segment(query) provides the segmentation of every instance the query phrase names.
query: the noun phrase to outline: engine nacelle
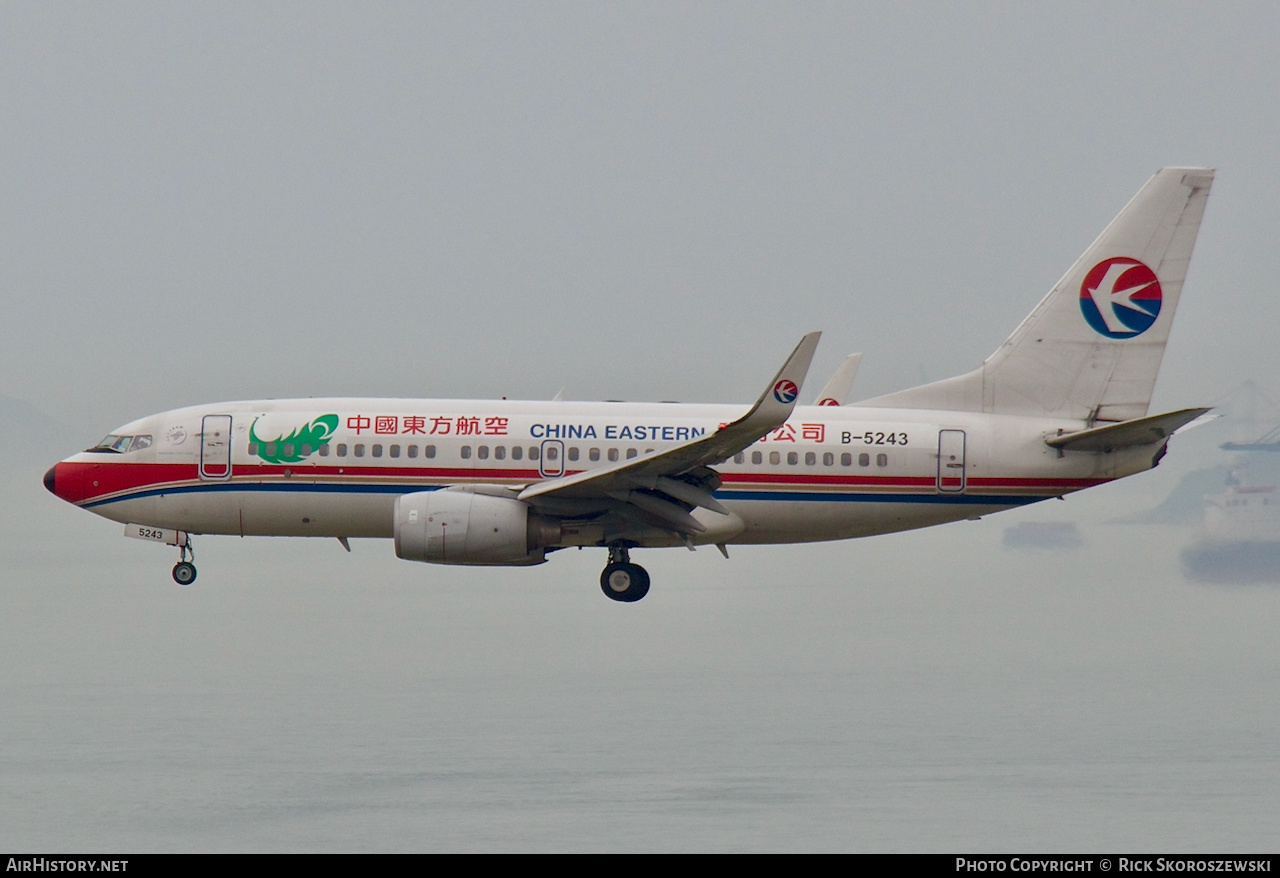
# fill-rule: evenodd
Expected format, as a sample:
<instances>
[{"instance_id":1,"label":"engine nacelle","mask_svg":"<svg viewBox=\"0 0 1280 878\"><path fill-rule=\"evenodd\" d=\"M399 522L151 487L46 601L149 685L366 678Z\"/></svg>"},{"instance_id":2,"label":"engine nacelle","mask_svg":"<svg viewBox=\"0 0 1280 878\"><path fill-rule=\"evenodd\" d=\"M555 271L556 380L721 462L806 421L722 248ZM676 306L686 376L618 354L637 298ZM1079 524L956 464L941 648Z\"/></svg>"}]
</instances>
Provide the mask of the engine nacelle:
<instances>
[{"instance_id":1,"label":"engine nacelle","mask_svg":"<svg viewBox=\"0 0 1280 878\"><path fill-rule=\"evenodd\" d=\"M559 522L531 512L528 504L510 497L456 490L440 490L401 495L394 504L394 538L396 554L402 559L442 564L523 566L544 563L545 547L557 543L560 537Z\"/></svg>"}]
</instances>

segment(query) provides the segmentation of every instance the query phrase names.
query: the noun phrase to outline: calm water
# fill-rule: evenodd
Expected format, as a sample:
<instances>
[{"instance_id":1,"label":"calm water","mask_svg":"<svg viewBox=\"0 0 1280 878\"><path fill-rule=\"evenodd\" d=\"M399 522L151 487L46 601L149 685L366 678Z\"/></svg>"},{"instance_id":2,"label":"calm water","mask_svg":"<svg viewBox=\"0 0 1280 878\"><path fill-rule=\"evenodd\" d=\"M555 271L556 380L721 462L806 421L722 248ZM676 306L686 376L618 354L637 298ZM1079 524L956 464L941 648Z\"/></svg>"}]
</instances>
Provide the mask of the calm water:
<instances>
[{"instance_id":1,"label":"calm water","mask_svg":"<svg viewBox=\"0 0 1280 878\"><path fill-rule=\"evenodd\" d=\"M713 551L648 553L655 588L641 605L615 606L597 592L598 553L566 553L536 571L448 570L396 561L388 543L358 542L349 556L333 542L208 539L199 542L200 581L184 590L169 582L170 551L119 537L121 528L59 504L39 489L15 480L3 508L0 605L0 777L0 834L6 848L45 851L570 850L1274 851L1280 844L1278 589L1203 587L1181 581L1175 529L1082 527L1086 547L1075 552L1013 553L999 547L1009 515L912 534L827 546L736 550L728 563Z\"/></svg>"}]
</instances>

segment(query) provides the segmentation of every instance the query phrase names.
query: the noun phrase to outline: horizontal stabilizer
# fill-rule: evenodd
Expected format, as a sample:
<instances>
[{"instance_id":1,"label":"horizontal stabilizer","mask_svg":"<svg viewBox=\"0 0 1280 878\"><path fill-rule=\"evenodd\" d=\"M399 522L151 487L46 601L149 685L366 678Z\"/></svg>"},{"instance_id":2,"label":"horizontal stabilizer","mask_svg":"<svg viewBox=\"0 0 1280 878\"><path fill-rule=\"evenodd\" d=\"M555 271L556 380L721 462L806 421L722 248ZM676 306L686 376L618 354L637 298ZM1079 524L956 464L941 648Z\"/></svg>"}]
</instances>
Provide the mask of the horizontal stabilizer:
<instances>
[{"instance_id":1,"label":"horizontal stabilizer","mask_svg":"<svg viewBox=\"0 0 1280 878\"><path fill-rule=\"evenodd\" d=\"M1047 438L1046 445L1065 451L1092 452L1107 452L1120 449L1157 443L1167 439L1180 428L1207 413L1209 408L1195 408L1136 419Z\"/></svg>"}]
</instances>

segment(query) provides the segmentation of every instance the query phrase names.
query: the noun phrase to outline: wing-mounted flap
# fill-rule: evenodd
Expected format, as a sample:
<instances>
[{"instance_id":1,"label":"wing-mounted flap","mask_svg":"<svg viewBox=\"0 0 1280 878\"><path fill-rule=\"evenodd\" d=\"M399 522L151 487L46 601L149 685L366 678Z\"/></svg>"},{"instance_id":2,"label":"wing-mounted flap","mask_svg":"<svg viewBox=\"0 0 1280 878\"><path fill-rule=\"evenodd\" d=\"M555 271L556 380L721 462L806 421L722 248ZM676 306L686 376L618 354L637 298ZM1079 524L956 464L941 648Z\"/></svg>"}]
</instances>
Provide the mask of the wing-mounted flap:
<instances>
[{"instance_id":1,"label":"wing-mounted flap","mask_svg":"<svg viewBox=\"0 0 1280 878\"><path fill-rule=\"evenodd\" d=\"M705 532L708 528L699 522L682 507L656 495L637 491L609 492L612 498L621 502L628 503L655 516L680 533L692 534Z\"/></svg>"},{"instance_id":2,"label":"wing-mounted flap","mask_svg":"<svg viewBox=\"0 0 1280 878\"><path fill-rule=\"evenodd\" d=\"M688 482L663 476L655 479L654 488L692 506L705 508L722 515L729 515L729 510L717 501L708 490L701 486L692 484Z\"/></svg>"},{"instance_id":3,"label":"wing-mounted flap","mask_svg":"<svg viewBox=\"0 0 1280 878\"><path fill-rule=\"evenodd\" d=\"M706 476L696 482L691 480L694 474L686 474L680 478L662 476L634 479L634 486L660 492L692 507L702 507L722 515L730 514L728 509L715 500L712 493L720 484L718 477L710 478L706 477L713 474L713 470L705 469Z\"/></svg>"},{"instance_id":4,"label":"wing-mounted flap","mask_svg":"<svg viewBox=\"0 0 1280 878\"><path fill-rule=\"evenodd\" d=\"M1141 418L1075 432L1045 438L1046 445L1065 451L1090 452L1105 452L1157 443L1166 440L1180 428L1211 410L1207 408L1194 408Z\"/></svg>"}]
</instances>

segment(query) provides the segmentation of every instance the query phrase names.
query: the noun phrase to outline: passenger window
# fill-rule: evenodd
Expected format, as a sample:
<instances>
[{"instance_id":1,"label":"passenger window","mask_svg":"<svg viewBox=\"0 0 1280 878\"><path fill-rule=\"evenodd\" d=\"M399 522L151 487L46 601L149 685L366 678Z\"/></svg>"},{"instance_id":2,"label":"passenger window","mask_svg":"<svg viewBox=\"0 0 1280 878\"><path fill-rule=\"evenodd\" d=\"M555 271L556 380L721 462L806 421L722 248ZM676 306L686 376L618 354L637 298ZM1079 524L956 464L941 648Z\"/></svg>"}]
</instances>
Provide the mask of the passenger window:
<instances>
[{"instance_id":1,"label":"passenger window","mask_svg":"<svg viewBox=\"0 0 1280 878\"><path fill-rule=\"evenodd\" d=\"M613 462L619 460L619 452L617 448L610 448L607 455L609 461Z\"/></svg>"},{"instance_id":2,"label":"passenger window","mask_svg":"<svg viewBox=\"0 0 1280 878\"><path fill-rule=\"evenodd\" d=\"M757 465L762 464L763 460L763 453L759 451L754 451L751 456L751 460L752 464Z\"/></svg>"},{"instance_id":3,"label":"passenger window","mask_svg":"<svg viewBox=\"0 0 1280 878\"><path fill-rule=\"evenodd\" d=\"M480 445L477 450L477 457L483 460L488 459L489 455L489 447L484 445Z\"/></svg>"},{"instance_id":4,"label":"passenger window","mask_svg":"<svg viewBox=\"0 0 1280 878\"><path fill-rule=\"evenodd\" d=\"M877 455L877 459L876 462L878 467L885 467L888 465L888 461L887 454L882 453Z\"/></svg>"},{"instance_id":5,"label":"passenger window","mask_svg":"<svg viewBox=\"0 0 1280 878\"><path fill-rule=\"evenodd\" d=\"M377 458L381 458L383 453L383 446L380 444L373 444L372 447L372 457Z\"/></svg>"},{"instance_id":6,"label":"passenger window","mask_svg":"<svg viewBox=\"0 0 1280 878\"><path fill-rule=\"evenodd\" d=\"M389 449L389 456L392 458L400 458L401 449L398 444L392 444Z\"/></svg>"},{"instance_id":7,"label":"passenger window","mask_svg":"<svg viewBox=\"0 0 1280 878\"><path fill-rule=\"evenodd\" d=\"M823 465L829 467L834 466L834 454L829 452L823 454Z\"/></svg>"},{"instance_id":8,"label":"passenger window","mask_svg":"<svg viewBox=\"0 0 1280 878\"><path fill-rule=\"evenodd\" d=\"M322 457L327 457L331 455L330 446L326 444L321 446L318 450L319 455Z\"/></svg>"},{"instance_id":9,"label":"passenger window","mask_svg":"<svg viewBox=\"0 0 1280 878\"><path fill-rule=\"evenodd\" d=\"M407 446L407 456L412 459L416 459L418 456L418 446L414 445Z\"/></svg>"},{"instance_id":10,"label":"passenger window","mask_svg":"<svg viewBox=\"0 0 1280 878\"><path fill-rule=\"evenodd\" d=\"M435 458L437 450L436 446L428 444L425 448L425 457L430 459L431 458Z\"/></svg>"},{"instance_id":11,"label":"passenger window","mask_svg":"<svg viewBox=\"0 0 1280 878\"><path fill-rule=\"evenodd\" d=\"M578 461L580 454L579 447L570 447L567 451L567 456L568 460L573 461Z\"/></svg>"},{"instance_id":12,"label":"passenger window","mask_svg":"<svg viewBox=\"0 0 1280 878\"><path fill-rule=\"evenodd\" d=\"M799 460L799 456L797 452L788 452L787 457L787 464L793 466L798 464Z\"/></svg>"},{"instance_id":13,"label":"passenger window","mask_svg":"<svg viewBox=\"0 0 1280 878\"><path fill-rule=\"evenodd\" d=\"M780 452L774 451L769 453L769 463L772 465L776 465L780 463Z\"/></svg>"},{"instance_id":14,"label":"passenger window","mask_svg":"<svg viewBox=\"0 0 1280 878\"><path fill-rule=\"evenodd\" d=\"M286 458L290 458L294 457L295 446L291 443L283 443L283 456Z\"/></svg>"},{"instance_id":15,"label":"passenger window","mask_svg":"<svg viewBox=\"0 0 1280 878\"><path fill-rule=\"evenodd\" d=\"M251 456L256 456L258 452L258 447L257 443L253 442L248 442L248 454Z\"/></svg>"},{"instance_id":16,"label":"passenger window","mask_svg":"<svg viewBox=\"0 0 1280 878\"><path fill-rule=\"evenodd\" d=\"M348 450L348 446L344 443L339 443L337 447L337 456L343 457L347 456Z\"/></svg>"},{"instance_id":17,"label":"passenger window","mask_svg":"<svg viewBox=\"0 0 1280 878\"><path fill-rule=\"evenodd\" d=\"M528 459L531 461L535 461L539 459L539 450L537 446L530 446L528 450Z\"/></svg>"},{"instance_id":18,"label":"passenger window","mask_svg":"<svg viewBox=\"0 0 1280 878\"><path fill-rule=\"evenodd\" d=\"M593 462L600 461L600 448L590 448L588 452L588 459Z\"/></svg>"},{"instance_id":19,"label":"passenger window","mask_svg":"<svg viewBox=\"0 0 1280 878\"><path fill-rule=\"evenodd\" d=\"M465 460L471 458L472 453L472 449L470 445L465 445L461 447L460 454L461 458Z\"/></svg>"},{"instance_id":20,"label":"passenger window","mask_svg":"<svg viewBox=\"0 0 1280 878\"><path fill-rule=\"evenodd\" d=\"M734 455L733 460L734 464L743 464L745 459L745 453L740 452Z\"/></svg>"},{"instance_id":21,"label":"passenger window","mask_svg":"<svg viewBox=\"0 0 1280 878\"><path fill-rule=\"evenodd\" d=\"M847 467L852 466L853 460L852 455L848 453L842 453L840 461L842 466Z\"/></svg>"},{"instance_id":22,"label":"passenger window","mask_svg":"<svg viewBox=\"0 0 1280 878\"><path fill-rule=\"evenodd\" d=\"M548 461L554 461L558 460L559 454L559 449L554 445L550 445L546 448L545 457Z\"/></svg>"},{"instance_id":23,"label":"passenger window","mask_svg":"<svg viewBox=\"0 0 1280 878\"><path fill-rule=\"evenodd\" d=\"M307 457L312 453L312 449L309 443L303 443L300 449L300 455L303 457Z\"/></svg>"},{"instance_id":24,"label":"passenger window","mask_svg":"<svg viewBox=\"0 0 1280 878\"><path fill-rule=\"evenodd\" d=\"M495 459L500 460L504 460L506 456L506 451L505 446L497 446L494 450L494 455Z\"/></svg>"},{"instance_id":25,"label":"passenger window","mask_svg":"<svg viewBox=\"0 0 1280 878\"><path fill-rule=\"evenodd\" d=\"M860 453L858 459L858 463L860 467L866 467L870 465L870 458L869 454L865 453Z\"/></svg>"},{"instance_id":26,"label":"passenger window","mask_svg":"<svg viewBox=\"0 0 1280 878\"><path fill-rule=\"evenodd\" d=\"M267 442L266 445L265 452L268 457L274 457L276 454L276 442Z\"/></svg>"},{"instance_id":27,"label":"passenger window","mask_svg":"<svg viewBox=\"0 0 1280 878\"><path fill-rule=\"evenodd\" d=\"M523 457L523 448L519 446L514 446L511 451L511 456L513 460L521 460Z\"/></svg>"},{"instance_id":28,"label":"passenger window","mask_svg":"<svg viewBox=\"0 0 1280 878\"><path fill-rule=\"evenodd\" d=\"M364 456L365 452L365 444L359 443L354 446L354 456L359 458Z\"/></svg>"},{"instance_id":29,"label":"passenger window","mask_svg":"<svg viewBox=\"0 0 1280 878\"><path fill-rule=\"evenodd\" d=\"M633 448L628 448L626 454L626 459L634 459L638 454L637 449Z\"/></svg>"},{"instance_id":30,"label":"passenger window","mask_svg":"<svg viewBox=\"0 0 1280 878\"><path fill-rule=\"evenodd\" d=\"M805 453L805 466L815 466L817 462L817 458L816 453L810 452Z\"/></svg>"}]
</instances>

